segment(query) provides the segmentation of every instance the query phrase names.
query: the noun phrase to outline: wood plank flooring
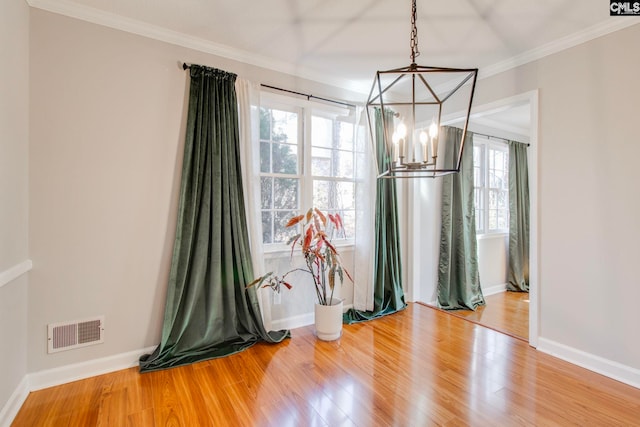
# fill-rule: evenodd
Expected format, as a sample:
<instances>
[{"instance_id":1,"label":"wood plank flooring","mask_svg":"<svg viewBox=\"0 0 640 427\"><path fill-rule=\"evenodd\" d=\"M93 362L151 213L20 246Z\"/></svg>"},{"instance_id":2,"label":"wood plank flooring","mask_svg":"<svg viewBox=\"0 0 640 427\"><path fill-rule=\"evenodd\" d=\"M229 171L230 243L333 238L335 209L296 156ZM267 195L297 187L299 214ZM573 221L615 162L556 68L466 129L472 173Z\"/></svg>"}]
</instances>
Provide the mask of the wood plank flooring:
<instances>
[{"instance_id":1,"label":"wood plank flooring","mask_svg":"<svg viewBox=\"0 0 640 427\"><path fill-rule=\"evenodd\" d=\"M277 345L259 344L236 355L163 371L141 374L133 368L31 393L16 418L13 426L405 426L455 425L492 426L555 426L570 425L593 426L640 426L640 390L623 384L536 351L522 341L419 304L410 304L405 311L375 321L346 326L340 340L328 343L315 340L312 326L293 330L291 339Z\"/></svg>"},{"instance_id":2,"label":"wood plank flooring","mask_svg":"<svg viewBox=\"0 0 640 427\"><path fill-rule=\"evenodd\" d=\"M479 324L522 339L528 342L529 332L529 294L521 292L503 292L485 297L486 305L478 307L476 311L464 310L449 311L450 314L468 319Z\"/></svg>"}]
</instances>

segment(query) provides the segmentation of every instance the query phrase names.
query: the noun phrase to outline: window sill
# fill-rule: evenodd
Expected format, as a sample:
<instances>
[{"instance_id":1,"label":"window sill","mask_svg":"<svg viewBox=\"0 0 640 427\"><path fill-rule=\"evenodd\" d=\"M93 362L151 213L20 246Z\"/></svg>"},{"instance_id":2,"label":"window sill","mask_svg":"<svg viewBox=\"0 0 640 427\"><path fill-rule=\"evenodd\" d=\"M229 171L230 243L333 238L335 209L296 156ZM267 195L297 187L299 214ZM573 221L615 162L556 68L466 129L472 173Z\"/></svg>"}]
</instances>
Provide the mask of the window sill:
<instances>
[{"instance_id":1,"label":"window sill","mask_svg":"<svg viewBox=\"0 0 640 427\"><path fill-rule=\"evenodd\" d=\"M489 233L479 234L476 236L477 240L494 239L504 238L508 238L509 234L508 232L497 232L493 233Z\"/></svg>"},{"instance_id":2,"label":"window sill","mask_svg":"<svg viewBox=\"0 0 640 427\"><path fill-rule=\"evenodd\" d=\"M264 259L271 259L287 257L291 257L291 248L287 246L279 246L272 248L264 248ZM334 244L339 253L347 253L355 251L355 244L352 242L344 243L340 243ZM302 257L299 249L293 251L293 258Z\"/></svg>"}]
</instances>

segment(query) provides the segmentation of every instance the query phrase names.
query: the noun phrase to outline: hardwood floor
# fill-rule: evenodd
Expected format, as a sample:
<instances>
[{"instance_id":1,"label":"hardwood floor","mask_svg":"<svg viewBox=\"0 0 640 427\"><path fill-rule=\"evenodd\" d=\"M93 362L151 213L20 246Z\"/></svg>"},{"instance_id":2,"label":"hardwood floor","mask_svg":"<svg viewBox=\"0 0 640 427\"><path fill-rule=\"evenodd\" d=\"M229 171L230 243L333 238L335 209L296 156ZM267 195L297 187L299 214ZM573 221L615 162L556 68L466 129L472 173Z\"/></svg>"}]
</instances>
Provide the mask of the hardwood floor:
<instances>
[{"instance_id":1,"label":"hardwood floor","mask_svg":"<svg viewBox=\"0 0 640 427\"><path fill-rule=\"evenodd\" d=\"M529 332L529 294L520 292L503 292L485 297L486 305L479 307L474 311L467 310L449 311L450 314L464 318L479 324L516 337L521 338L528 342Z\"/></svg>"},{"instance_id":2,"label":"hardwood floor","mask_svg":"<svg viewBox=\"0 0 640 427\"><path fill-rule=\"evenodd\" d=\"M419 304L410 304L405 311L375 321L347 326L340 340L329 343L317 341L310 326L293 330L291 339L276 345L259 344L236 355L163 371L141 374L133 368L31 393L16 418L13 426L394 426L457 425L491 426L537 425L628 426L640 424L640 390L623 384L536 351L522 341Z\"/></svg>"}]
</instances>

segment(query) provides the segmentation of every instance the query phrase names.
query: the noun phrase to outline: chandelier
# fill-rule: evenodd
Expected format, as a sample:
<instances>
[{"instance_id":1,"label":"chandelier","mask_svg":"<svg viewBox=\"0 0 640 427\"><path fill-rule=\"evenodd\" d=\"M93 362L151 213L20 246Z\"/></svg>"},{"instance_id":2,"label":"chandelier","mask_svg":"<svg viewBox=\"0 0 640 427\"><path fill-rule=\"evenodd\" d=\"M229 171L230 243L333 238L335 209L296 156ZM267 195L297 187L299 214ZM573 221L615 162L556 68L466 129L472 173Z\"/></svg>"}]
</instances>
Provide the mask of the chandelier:
<instances>
[{"instance_id":1,"label":"chandelier","mask_svg":"<svg viewBox=\"0 0 640 427\"><path fill-rule=\"evenodd\" d=\"M411 52L411 64L405 67L377 72L368 98L366 111L372 139L377 157L379 178L400 178L433 177L459 172L464 144L478 72L477 68L463 69L416 65L416 59L419 55L416 19L416 0L412 0L410 48ZM463 130L459 133L443 132L442 122L454 123ZM462 136L454 138L448 136L453 134Z\"/></svg>"}]
</instances>

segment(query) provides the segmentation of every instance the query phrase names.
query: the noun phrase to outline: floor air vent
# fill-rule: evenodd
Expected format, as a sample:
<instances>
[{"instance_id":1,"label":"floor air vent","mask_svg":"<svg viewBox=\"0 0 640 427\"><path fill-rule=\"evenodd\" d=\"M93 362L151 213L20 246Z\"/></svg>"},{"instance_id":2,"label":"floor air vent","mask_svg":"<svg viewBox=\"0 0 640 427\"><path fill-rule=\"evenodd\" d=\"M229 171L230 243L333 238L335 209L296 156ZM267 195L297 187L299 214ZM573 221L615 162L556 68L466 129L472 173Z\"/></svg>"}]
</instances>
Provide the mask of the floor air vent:
<instances>
[{"instance_id":1,"label":"floor air vent","mask_svg":"<svg viewBox=\"0 0 640 427\"><path fill-rule=\"evenodd\" d=\"M90 345L99 344L104 342L104 316L100 316L93 318L70 322L63 322L48 325L48 353L51 353L73 349Z\"/></svg>"}]
</instances>

